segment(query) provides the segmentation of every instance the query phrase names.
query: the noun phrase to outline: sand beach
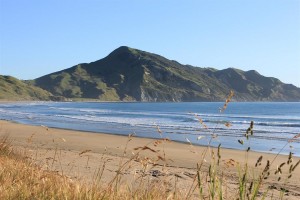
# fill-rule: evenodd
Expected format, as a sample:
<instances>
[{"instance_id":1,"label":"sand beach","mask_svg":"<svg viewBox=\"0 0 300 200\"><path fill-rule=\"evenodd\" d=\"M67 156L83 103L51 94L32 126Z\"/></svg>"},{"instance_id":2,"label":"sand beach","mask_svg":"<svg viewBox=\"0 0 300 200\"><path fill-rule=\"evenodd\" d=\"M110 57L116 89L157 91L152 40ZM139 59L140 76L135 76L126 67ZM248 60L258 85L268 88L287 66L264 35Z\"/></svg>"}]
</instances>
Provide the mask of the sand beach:
<instances>
[{"instance_id":1,"label":"sand beach","mask_svg":"<svg viewBox=\"0 0 300 200\"><path fill-rule=\"evenodd\" d=\"M77 180L88 183L93 181L95 171L105 164L105 169L101 180L105 183L109 183L116 173L120 166L127 162L130 163L122 168L122 183L127 184L134 184L135 178L139 176L143 167L147 167L146 176L153 181L162 179L168 183L170 188L174 187L175 181L177 186L184 193L194 189L197 165L200 164L202 173L207 172L209 165L218 154L218 150L214 148L210 148L175 142L163 138L158 140L152 139L134 137L134 135L128 136L77 131L51 128L44 126L36 126L19 124L7 121L0 121L0 135L7 135L15 148L21 151L25 151L29 158L44 169L54 171L68 177L72 180ZM229 199L234 198L235 194L231 192L238 185L238 166L243 166L246 161L250 170L259 175L264 168L268 159L271 164L270 171L274 172L278 166L288 160L288 156L256 152L227 149L221 149L219 161L226 181L227 194ZM284 186L287 191L288 199L298 199L300 196L300 170L298 169L293 172L293 176L283 182L278 181L278 174L271 173L262 186L270 188L268 196L273 198L279 195L280 188ZM256 162L261 155L263 158L260 166L255 167ZM288 169L286 169L281 176L283 177L288 176ZM300 159L296 157L292 159L295 164ZM189 198L197 198L197 194L193 194Z\"/></svg>"}]
</instances>

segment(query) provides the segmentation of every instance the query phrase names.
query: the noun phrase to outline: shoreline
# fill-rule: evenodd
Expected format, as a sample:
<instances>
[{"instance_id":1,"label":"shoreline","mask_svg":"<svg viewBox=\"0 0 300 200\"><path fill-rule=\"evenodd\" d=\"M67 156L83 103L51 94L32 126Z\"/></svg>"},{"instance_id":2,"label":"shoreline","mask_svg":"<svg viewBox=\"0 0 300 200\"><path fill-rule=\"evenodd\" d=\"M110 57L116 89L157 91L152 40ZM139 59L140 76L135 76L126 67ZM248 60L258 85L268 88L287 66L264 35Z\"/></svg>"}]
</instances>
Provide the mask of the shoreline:
<instances>
[{"instance_id":1,"label":"shoreline","mask_svg":"<svg viewBox=\"0 0 300 200\"><path fill-rule=\"evenodd\" d=\"M119 134L115 133L95 132L91 131L84 131L71 129L61 128L50 127L41 125L40 126L36 125L32 125L19 123L14 121L4 120L0 120L0 135L3 130L8 127L8 129L4 131L9 135L13 136L13 137L25 139L26 137L30 137L37 134L37 131L41 131L43 133L47 135L49 131L53 132L57 136L63 136L68 137L68 134L87 137L88 136L94 138L106 138L113 139L118 138L124 141L128 139L128 135ZM202 150L207 148L211 148L215 150L217 149L217 147L202 145L196 145L192 144L192 145L187 142L176 141L172 140L173 141L169 141L176 146L194 148L198 150ZM289 155L278 154L267 152L262 152L249 150L250 154L258 155L262 154L269 158L276 157L286 158ZM146 143L153 142L164 138L157 138L137 137L131 134L134 139L140 142L144 142ZM227 153L234 154L244 154L246 150L241 150L237 149L221 147L221 149ZM25 134L20 135L15 133L20 132L20 128L25 130ZM298 158L298 156L292 156ZM31 135L30 133L31 130ZM143 143L138 143L141 144Z\"/></svg>"},{"instance_id":2,"label":"shoreline","mask_svg":"<svg viewBox=\"0 0 300 200\"><path fill-rule=\"evenodd\" d=\"M124 137L128 137L129 133L128 135L120 133L106 132L99 132L84 130L80 130L64 128L52 127L51 126L37 125L21 123L16 121L10 120L0 120L0 124L1 126L1 121L5 121L11 123L17 124L30 126L37 127L44 127L52 129L56 129L60 130L80 132L84 133L109 135L116 136ZM250 151L253 152L264 154L267 154L276 156L277 155L288 156L288 154L284 154L280 153L281 154L269 152L260 151L252 150ZM137 138L146 139L155 140L162 139L159 137L154 138L139 136L137 136L133 134L133 137ZM187 141L172 140L172 142L173 142L184 145L190 145L190 143L186 142ZM224 147L221 148L234 151L245 152L245 150L232 148ZM208 146L209 145L193 144L192 145L196 147L207 148ZM217 149L217 146L210 146L211 148L216 149ZM300 156L294 155L292 156L295 157L300 158Z\"/></svg>"},{"instance_id":3,"label":"shoreline","mask_svg":"<svg viewBox=\"0 0 300 200\"><path fill-rule=\"evenodd\" d=\"M61 101L54 101L48 100L50 101L44 100L8 100L0 99L0 103L24 103L43 102L55 102L59 103L68 102L72 102L77 103L75 102L86 103L84 102L89 103L223 103L224 105L224 101L181 101L103 101L97 100L93 101L89 100L85 101L86 100L81 100ZM300 103L300 99L299 101L236 101L232 100L231 103Z\"/></svg>"},{"instance_id":4,"label":"shoreline","mask_svg":"<svg viewBox=\"0 0 300 200\"><path fill-rule=\"evenodd\" d=\"M100 132L85 130L78 130L69 128L62 128L47 126L42 125L38 125L22 123L16 121L10 120L0 120L0 124L1 126L1 121L4 121L16 124L31 126L36 127L42 126L40 127L45 127L53 129L69 131L82 132L82 133L99 134L110 135L115 136L128 137L129 133L128 135L120 133L106 132ZM288 156L288 154L268 152L264 151L251 150L251 152L259 153L263 154L267 154L276 156L277 154L283 156ZM137 138L145 139L156 140L160 139L160 137L153 138L149 137L137 136L133 134L134 137ZM186 141L174 140L171 141L179 144L186 145L190 145L190 143ZM221 148L234 151L245 152L245 150L232 148L224 147ZM205 145L197 144L191 144L196 147L206 148L209 146ZM300 155L293 155L293 157L295 157L300 158ZM216 146L210 146L211 148L215 149L218 147Z\"/></svg>"}]
</instances>

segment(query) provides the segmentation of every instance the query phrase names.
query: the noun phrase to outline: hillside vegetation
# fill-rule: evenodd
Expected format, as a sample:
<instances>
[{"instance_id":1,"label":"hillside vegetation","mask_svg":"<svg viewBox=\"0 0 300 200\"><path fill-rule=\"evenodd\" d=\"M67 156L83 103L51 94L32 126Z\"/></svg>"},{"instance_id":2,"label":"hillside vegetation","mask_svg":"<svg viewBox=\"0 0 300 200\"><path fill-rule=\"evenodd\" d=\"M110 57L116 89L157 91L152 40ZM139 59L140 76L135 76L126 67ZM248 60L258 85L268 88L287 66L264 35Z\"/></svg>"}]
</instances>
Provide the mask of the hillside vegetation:
<instances>
[{"instance_id":1,"label":"hillside vegetation","mask_svg":"<svg viewBox=\"0 0 300 200\"><path fill-rule=\"evenodd\" d=\"M67 69L49 74L33 80L29 80L25 82L9 76L0 76L0 99L13 100L56 100L60 101L68 99L75 100L128 101L147 101L154 102L158 101L162 102L199 101L223 101L232 89L235 93L234 101L300 101L300 88L290 84L285 84L275 78L262 76L258 72L253 70L247 71L231 68L220 70L212 68L206 68L196 67L189 65L183 65L175 61L167 59L159 55L123 46L111 52L107 57L94 62L79 64Z\"/></svg>"},{"instance_id":2,"label":"hillside vegetation","mask_svg":"<svg viewBox=\"0 0 300 200\"><path fill-rule=\"evenodd\" d=\"M50 100L50 99L52 95L48 92L40 88L30 85L13 77L9 76L4 76L0 75L0 100Z\"/></svg>"},{"instance_id":3,"label":"hillside vegetation","mask_svg":"<svg viewBox=\"0 0 300 200\"><path fill-rule=\"evenodd\" d=\"M235 100L240 101L300 101L300 89L290 84L285 84L275 78L264 77L254 70L248 71L244 71L233 68L218 70L211 68L205 68L195 67L188 65L183 65L175 61L167 59L159 55L123 46L115 50L106 57L95 62L79 64L70 68L35 79L32 83L48 91L57 96L63 96L67 98L83 98L113 101L221 101L225 99L230 90L234 90L235 94Z\"/></svg>"}]
</instances>

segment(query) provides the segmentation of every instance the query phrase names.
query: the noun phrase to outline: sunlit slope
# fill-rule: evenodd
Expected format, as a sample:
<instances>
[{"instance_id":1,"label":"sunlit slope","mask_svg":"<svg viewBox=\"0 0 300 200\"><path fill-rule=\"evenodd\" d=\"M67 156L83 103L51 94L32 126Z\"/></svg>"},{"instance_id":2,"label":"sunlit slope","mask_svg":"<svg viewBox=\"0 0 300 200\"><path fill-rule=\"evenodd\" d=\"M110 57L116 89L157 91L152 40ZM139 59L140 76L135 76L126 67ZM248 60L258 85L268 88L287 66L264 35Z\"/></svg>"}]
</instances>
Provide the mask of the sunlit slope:
<instances>
[{"instance_id":1,"label":"sunlit slope","mask_svg":"<svg viewBox=\"0 0 300 200\"><path fill-rule=\"evenodd\" d=\"M123 46L115 50L106 57L100 60L89 63L83 63L64 70L43 76L33 81L33 84L42 88L57 96L63 96L67 98L83 98L104 100L111 101L223 101L231 89L235 92L234 100L241 101L300 101L300 89L290 84L285 84L276 78L264 77L254 70L248 71L244 71L234 68L230 68L223 70L218 70L211 68L204 68L187 65L183 65L175 61L167 59L159 55Z\"/></svg>"},{"instance_id":2,"label":"sunlit slope","mask_svg":"<svg viewBox=\"0 0 300 200\"><path fill-rule=\"evenodd\" d=\"M9 76L4 76L0 75L0 100L50 100L51 94L48 92L42 89L28 84L13 77Z\"/></svg>"}]
</instances>

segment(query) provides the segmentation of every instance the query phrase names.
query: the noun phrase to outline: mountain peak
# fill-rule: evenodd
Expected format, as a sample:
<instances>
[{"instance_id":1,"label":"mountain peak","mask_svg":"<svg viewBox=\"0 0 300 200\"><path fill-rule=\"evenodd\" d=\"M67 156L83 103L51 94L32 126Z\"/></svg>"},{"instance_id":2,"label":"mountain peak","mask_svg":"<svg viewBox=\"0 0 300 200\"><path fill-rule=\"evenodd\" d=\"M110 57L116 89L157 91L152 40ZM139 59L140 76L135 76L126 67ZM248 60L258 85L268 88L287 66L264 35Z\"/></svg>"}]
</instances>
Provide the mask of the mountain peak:
<instances>
[{"instance_id":1,"label":"mountain peak","mask_svg":"<svg viewBox=\"0 0 300 200\"><path fill-rule=\"evenodd\" d=\"M113 55L125 53L134 54L134 55L138 54L140 50L135 49L127 46L121 46L119 47L110 53L109 55Z\"/></svg>"},{"instance_id":2,"label":"mountain peak","mask_svg":"<svg viewBox=\"0 0 300 200\"><path fill-rule=\"evenodd\" d=\"M119 51L130 51L130 49L133 49L127 46L121 46L119 47L112 52Z\"/></svg>"},{"instance_id":3,"label":"mountain peak","mask_svg":"<svg viewBox=\"0 0 300 200\"><path fill-rule=\"evenodd\" d=\"M84 65L80 69L76 66L56 73L47 75L37 79L34 81L35 85L40 87L48 91L57 96L61 96L69 98L81 98L96 99L114 101L218 101L222 101L231 89L235 91L235 100L240 101L299 101L300 97L300 89L295 87L288 87L281 82L274 79L263 76L254 71L247 72L234 68L229 68L222 70L211 69L194 67L190 65L183 65L159 55L125 46L120 46L103 59Z\"/></svg>"}]
</instances>

